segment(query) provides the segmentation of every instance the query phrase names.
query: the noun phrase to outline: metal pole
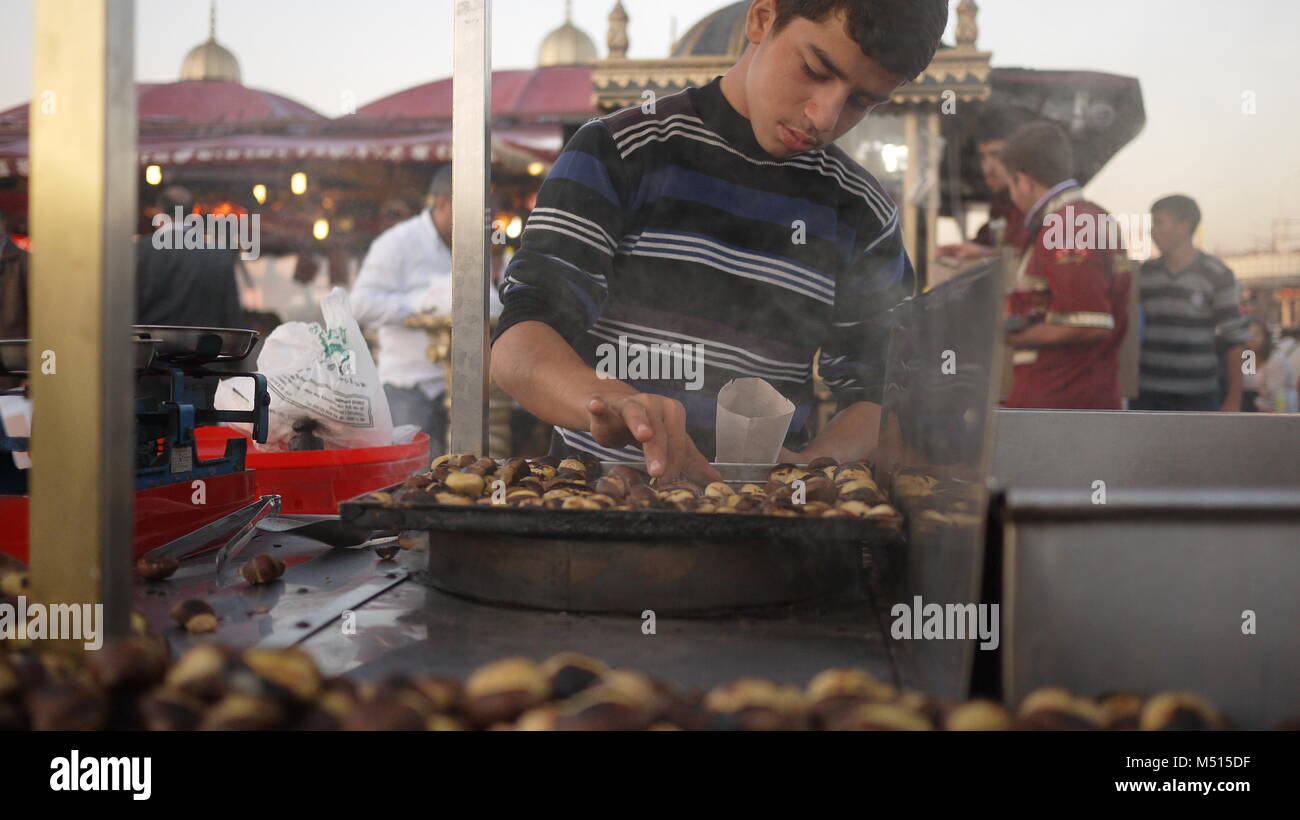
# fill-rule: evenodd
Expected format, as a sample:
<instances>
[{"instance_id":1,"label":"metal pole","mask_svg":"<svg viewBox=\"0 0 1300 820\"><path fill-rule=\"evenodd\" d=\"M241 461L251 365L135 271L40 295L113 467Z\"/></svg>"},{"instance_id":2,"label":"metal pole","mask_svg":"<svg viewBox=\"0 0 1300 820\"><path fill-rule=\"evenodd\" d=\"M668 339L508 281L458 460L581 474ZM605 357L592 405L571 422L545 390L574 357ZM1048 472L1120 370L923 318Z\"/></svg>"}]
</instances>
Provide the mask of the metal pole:
<instances>
[{"instance_id":1,"label":"metal pole","mask_svg":"<svg viewBox=\"0 0 1300 820\"><path fill-rule=\"evenodd\" d=\"M453 104L453 229L452 256L453 282L451 364L453 385L449 444L450 452L488 454L488 311L487 188L490 165L489 128L491 76L489 30L491 17L490 0L456 0L454 19Z\"/></svg>"},{"instance_id":2,"label":"metal pole","mask_svg":"<svg viewBox=\"0 0 1300 820\"><path fill-rule=\"evenodd\" d=\"M921 165L926 159L921 150L918 119L919 115L917 106L911 106L904 112L904 140L908 150L907 159L903 177L902 212L902 228L904 245L916 268L920 269L920 255L924 250L917 247L918 227L918 203L914 201Z\"/></svg>"},{"instance_id":3,"label":"metal pole","mask_svg":"<svg viewBox=\"0 0 1300 820\"><path fill-rule=\"evenodd\" d=\"M34 4L34 91L31 112L30 226L32 239L30 385L34 401L32 447L34 462L30 483L32 597L50 604L102 604L104 636L124 635L129 627L133 525L134 370L130 326L134 310L133 230L137 211L136 100L134 81L134 0L44 0Z\"/></svg>"}]
</instances>

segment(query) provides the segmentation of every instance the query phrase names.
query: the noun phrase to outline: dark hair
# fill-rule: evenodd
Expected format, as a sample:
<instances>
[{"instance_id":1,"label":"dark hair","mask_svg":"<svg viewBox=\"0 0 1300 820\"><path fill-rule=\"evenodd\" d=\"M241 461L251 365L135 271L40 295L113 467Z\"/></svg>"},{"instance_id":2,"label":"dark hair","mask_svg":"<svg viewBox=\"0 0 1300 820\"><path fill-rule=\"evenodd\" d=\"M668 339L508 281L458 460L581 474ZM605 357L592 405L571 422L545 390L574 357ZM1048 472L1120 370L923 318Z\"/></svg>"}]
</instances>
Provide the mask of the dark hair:
<instances>
[{"instance_id":1,"label":"dark hair","mask_svg":"<svg viewBox=\"0 0 1300 820\"><path fill-rule=\"evenodd\" d=\"M1163 212L1167 213L1177 220L1190 223L1191 232L1195 232L1201 220L1201 212L1195 200L1185 195L1177 194L1164 197L1156 201L1151 208L1152 213Z\"/></svg>"},{"instance_id":2,"label":"dark hair","mask_svg":"<svg viewBox=\"0 0 1300 820\"><path fill-rule=\"evenodd\" d=\"M158 212L165 214L169 217L173 215L176 207L182 208L183 212L188 213L192 210L194 203L194 196L188 189L177 185L171 185L163 188L159 191L155 201L155 206Z\"/></svg>"},{"instance_id":3,"label":"dark hair","mask_svg":"<svg viewBox=\"0 0 1300 820\"><path fill-rule=\"evenodd\" d=\"M775 0L776 14L773 31L778 32L794 19L802 17L820 23L833 13L844 12L847 33L858 45L864 55L874 60L889 72L911 79L922 73L932 60L947 22L948 14L948 0Z\"/></svg>"},{"instance_id":4,"label":"dark hair","mask_svg":"<svg viewBox=\"0 0 1300 820\"><path fill-rule=\"evenodd\" d=\"M1051 187L1071 178L1073 171L1073 150L1068 137L1062 128L1051 122L1039 121L1022 126L1011 135L1001 153L1002 162L1008 174L1023 173L1044 186Z\"/></svg>"},{"instance_id":5,"label":"dark hair","mask_svg":"<svg viewBox=\"0 0 1300 820\"><path fill-rule=\"evenodd\" d=\"M1268 360L1272 355L1274 346L1272 338L1266 323L1258 319L1254 319L1247 322L1247 330L1258 325L1260 329L1263 343L1259 349L1255 351L1257 355L1257 360L1262 363Z\"/></svg>"},{"instance_id":6,"label":"dark hair","mask_svg":"<svg viewBox=\"0 0 1300 820\"><path fill-rule=\"evenodd\" d=\"M452 167L451 163L446 163L437 170L431 180L428 191L429 196L437 198L440 197L451 197L453 188L452 183Z\"/></svg>"},{"instance_id":7,"label":"dark hair","mask_svg":"<svg viewBox=\"0 0 1300 820\"><path fill-rule=\"evenodd\" d=\"M985 106L978 115L973 126L973 136L976 144L1007 140L1021 127L1039 119L1033 113L1017 107L1006 105L995 104Z\"/></svg>"}]
</instances>

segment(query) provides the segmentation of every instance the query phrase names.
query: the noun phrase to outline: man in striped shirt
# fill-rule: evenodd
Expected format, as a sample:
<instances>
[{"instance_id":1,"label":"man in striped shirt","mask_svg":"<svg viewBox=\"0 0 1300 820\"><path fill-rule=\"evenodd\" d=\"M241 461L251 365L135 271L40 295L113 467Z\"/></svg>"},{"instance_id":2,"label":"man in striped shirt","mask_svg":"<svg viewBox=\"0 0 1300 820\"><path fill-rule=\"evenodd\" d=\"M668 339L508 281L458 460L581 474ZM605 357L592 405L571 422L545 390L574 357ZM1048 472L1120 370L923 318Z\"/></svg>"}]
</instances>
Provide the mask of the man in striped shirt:
<instances>
[{"instance_id":1,"label":"man in striped shirt","mask_svg":"<svg viewBox=\"0 0 1300 820\"><path fill-rule=\"evenodd\" d=\"M1202 216L1196 202L1187 196L1177 195L1161 198L1152 207L1151 235L1162 256L1147 261L1141 268L1141 295L1143 326L1139 376L1139 397L1133 409L1165 411L1237 411L1241 410L1242 353L1246 339L1246 325L1240 311L1237 286L1232 271L1217 259L1196 249L1192 239ZM1220 390L1220 361L1226 385Z\"/></svg>"},{"instance_id":2,"label":"man in striped shirt","mask_svg":"<svg viewBox=\"0 0 1300 820\"><path fill-rule=\"evenodd\" d=\"M730 379L762 377L797 406L782 458L805 461L824 454L844 460L870 457L876 443L888 337L888 311L914 292L914 273L901 242L898 209L875 179L832 143L930 62L946 22L947 0L753 0L746 18L747 49L733 68L713 82L590 121L575 134L549 174L506 275L501 316L493 346L493 378L526 408L557 427L556 451L582 450L613 461L645 459L650 475L711 478L717 393ZM842 410L814 439L808 434L814 357ZM647 351L664 366L646 368ZM611 352L620 367L610 373Z\"/></svg>"}]
</instances>

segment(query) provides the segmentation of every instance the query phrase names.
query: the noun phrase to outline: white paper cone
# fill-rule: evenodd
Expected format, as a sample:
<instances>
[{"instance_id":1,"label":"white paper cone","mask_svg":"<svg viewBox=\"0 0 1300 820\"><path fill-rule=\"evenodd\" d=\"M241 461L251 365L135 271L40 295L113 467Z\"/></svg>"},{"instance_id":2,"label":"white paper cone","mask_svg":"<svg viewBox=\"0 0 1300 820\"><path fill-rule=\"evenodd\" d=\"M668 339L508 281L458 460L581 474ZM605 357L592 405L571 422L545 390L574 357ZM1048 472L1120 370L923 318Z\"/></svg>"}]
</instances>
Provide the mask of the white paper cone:
<instances>
[{"instance_id":1,"label":"white paper cone","mask_svg":"<svg viewBox=\"0 0 1300 820\"><path fill-rule=\"evenodd\" d=\"M719 391L716 424L716 446L715 461L719 463L748 463L771 464L776 462L795 410L794 405L767 382L758 378L733 379Z\"/></svg>"}]
</instances>

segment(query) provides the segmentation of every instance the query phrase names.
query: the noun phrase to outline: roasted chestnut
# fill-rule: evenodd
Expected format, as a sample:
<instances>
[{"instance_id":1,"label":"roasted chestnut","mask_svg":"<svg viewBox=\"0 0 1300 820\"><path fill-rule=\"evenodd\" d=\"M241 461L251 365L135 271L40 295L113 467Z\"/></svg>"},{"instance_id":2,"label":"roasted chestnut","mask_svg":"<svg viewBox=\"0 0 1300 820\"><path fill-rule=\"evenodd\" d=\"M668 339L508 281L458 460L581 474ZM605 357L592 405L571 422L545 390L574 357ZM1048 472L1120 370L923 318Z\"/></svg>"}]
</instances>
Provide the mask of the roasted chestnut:
<instances>
[{"instance_id":1,"label":"roasted chestnut","mask_svg":"<svg viewBox=\"0 0 1300 820\"><path fill-rule=\"evenodd\" d=\"M470 473L449 473L445 480L446 486L451 492L465 496L476 497L482 495L486 486L486 482L483 476Z\"/></svg>"},{"instance_id":2,"label":"roasted chestnut","mask_svg":"<svg viewBox=\"0 0 1300 820\"><path fill-rule=\"evenodd\" d=\"M1227 728L1227 723L1211 704L1195 694L1184 692L1171 692L1157 695L1151 698L1142 709L1139 721L1139 728L1144 731L1164 730L1187 731L1221 730Z\"/></svg>"},{"instance_id":3,"label":"roasted chestnut","mask_svg":"<svg viewBox=\"0 0 1300 820\"><path fill-rule=\"evenodd\" d=\"M11 571L0 575L0 593L13 597L18 597L26 594L29 586L29 578L28 573L20 571Z\"/></svg>"},{"instance_id":4,"label":"roasted chestnut","mask_svg":"<svg viewBox=\"0 0 1300 820\"><path fill-rule=\"evenodd\" d=\"M490 726L496 723L513 721L524 712L544 702L549 697L549 685L537 665L525 658L508 658L484 665L475 670L466 683L466 712L477 725Z\"/></svg>"},{"instance_id":5,"label":"roasted chestnut","mask_svg":"<svg viewBox=\"0 0 1300 820\"><path fill-rule=\"evenodd\" d=\"M984 700L975 700L957 706L949 711L944 720L944 729L951 731L1003 731L1011 728L1011 717L1008 711L1000 704Z\"/></svg>"},{"instance_id":6,"label":"roasted chestnut","mask_svg":"<svg viewBox=\"0 0 1300 820\"><path fill-rule=\"evenodd\" d=\"M211 632L217 628L217 621L214 610L207 602L195 599L187 599L176 604L171 611L171 618L188 631L194 633Z\"/></svg>"},{"instance_id":7,"label":"roasted chestnut","mask_svg":"<svg viewBox=\"0 0 1300 820\"><path fill-rule=\"evenodd\" d=\"M305 702L313 701L322 691L323 683L322 678L311 656L299 649L270 650L264 649L250 649L243 652L241 658L243 665L260 680L254 693L265 694L281 699ZM237 681L236 686L243 685Z\"/></svg>"},{"instance_id":8,"label":"roasted chestnut","mask_svg":"<svg viewBox=\"0 0 1300 820\"><path fill-rule=\"evenodd\" d=\"M181 566L177 560L165 557L150 558L142 557L137 561L136 568L137 574L148 580L161 580L171 576Z\"/></svg>"},{"instance_id":9,"label":"roasted chestnut","mask_svg":"<svg viewBox=\"0 0 1300 820\"><path fill-rule=\"evenodd\" d=\"M1055 687L1048 687L1031 692L1021 703L1017 715L1017 728L1032 730L1099 730L1105 726L1105 716L1100 708L1089 700L1077 697L1067 690Z\"/></svg>"},{"instance_id":10,"label":"roasted chestnut","mask_svg":"<svg viewBox=\"0 0 1300 820\"><path fill-rule=\"evenodd\" d=\"M507 486L511 486L517 483L520 479L531 475L531 471L526 461L521 458L511 458L505 462L498 474L498 478L506 483Z\"/></svg>"},{"instance_id":11,"label":"roasted chestnut","mask_svg":"<svg viewBox=\"0 0 1300 820\"><path fill-rule=\"evenodd\" d=\"M835 731L924 731L933 729L933 725L927 718L915 711L897 703L882 703L868 702L855 707L836 719L828 728Z\"/></svg>"},{"instance_id":12,"label":"roasted chestnut","mask_svg":"<svg viewBox=\"0 0 1300 820\"><path fill-rule=\"evenodd\" d=\"M1140 717L1144 703L1144 699L1135 693L1127 692L1112 692L1100 696L1097 700L1098 705L1105 717L1106 728L1113 730L1135 730L1139 728Z\"/></svg>"},{"instance_id":13,"label":"roasted chestnut","mask_svg":"<svg viewBox=\"0 0 1300 820\"><path fill-rule=\"evenodd\" d=\"M225 692L228 673L239 666L238 655L232 650L219 644L205 643L193 647L186 651L168 671L164 680L166 688L182 691L206 702L214 702Z\"/></svg>"},{"instance_id":14,"label":"roasted chestnut","mask_svg":"<svg viewBox=\"0 0 1300 820\"><path fill-rule=\"evenodd\" d=\"M717 687L709 692L703 704L709 711L725 717L722 723L723 727L754 731L769 730L795 730L807 728L806 709L802 695L796 688L759 679L747 678Z\"/></svg>"},{"instance_id":15,"label":"roasted chestnut","mask_svg":"<svg viewBox=\"0 0 1300 820\"><path fill-rule=\"evenodd\" d=\"M26 701L27 711L32 729L38 731L98 731L107 727L109 716L109 701L104 693L92 687L74 684L49 684L27 691Z\"/></svg>"},{"instance_id":16,"label":"roasted chestnut","mask_svg":"<svg viewBox=\"0 0 1300 820\"><path fill-rule=\"evenodd\" d=\"M202 731L268 731L282 729L287 719L285 711L275 701L259 696L242 693L230 693L206 711L198 729Z\"/></svg>"},{"instance_id":17,"label":"roasted chestnut","mask_svg":"<svg viewBox=\"0 0 1300 820\"><path fill-rule=\"evenodd\" d=\"M241 568L240 573L249 584L256 585L268 584L280 578L285 570L285 565L281 560L272 555L264 553L255 556Z\"/></svg>"},{"instance_id":18,"label":"roasted chestnut","mask_svg":"<svg viewBox=\"0 0 1300 820\"><path fill-rule=\"evenodd\" d=\"M144 728L150 731L191 731L197 728L203 716L204 706L202 701L182 691L161 686L142 698L137 708Z\"/></svg>"},{"instance_id":19,"label":"roasted chestnut","mask_svg":"<svg viewBox=\"0 0 1300 820\"><path fill-rule=\"evenodd\" d=\"M608 670L606 664L588 656L573 652L564 652L550 657L540 665L540 672L547 679L552 698L565 699L588 687L595 685Z\"/></svg>"}]
</instances>

